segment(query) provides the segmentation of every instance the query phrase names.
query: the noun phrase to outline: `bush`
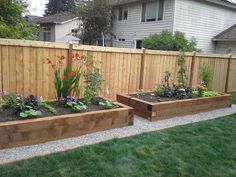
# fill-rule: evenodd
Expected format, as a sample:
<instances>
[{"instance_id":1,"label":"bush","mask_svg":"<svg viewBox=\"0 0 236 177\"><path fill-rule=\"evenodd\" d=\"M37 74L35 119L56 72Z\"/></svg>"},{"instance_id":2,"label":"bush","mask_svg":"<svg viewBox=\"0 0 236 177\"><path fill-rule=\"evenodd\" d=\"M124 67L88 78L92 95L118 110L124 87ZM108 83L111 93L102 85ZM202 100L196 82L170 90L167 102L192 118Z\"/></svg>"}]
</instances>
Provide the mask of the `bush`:
<instances>
[{"instance_id":1,"label":"bush","mask_svg":"<svg viewBox=\"0 0 236 177\"><path fill-rule=\"evenodd\" d=\"M144 38L143 45L143 47L147 49L160 50L177 51L181 51L179 50L186 52L199 51L201 50L197 49L197 43L195 39L192 39L189 41L186 39L184 33L177 31L176 31L174 35L170 32L168 31L164 31L159 35L157 34L151 35L148 37Z\"/></svg>"},{"instance_id":2,"label":"bush","mask_svg":"<svg viewBox=\"0 0 236 177\"><path fill-rule=\"evenodd\" d=\"M204 83L205 84L209 87L212 82L213 77L212 72L211 66L208 64L204 64L201 69L202 75L202 80Z\"/></svg>"}]
</instances>

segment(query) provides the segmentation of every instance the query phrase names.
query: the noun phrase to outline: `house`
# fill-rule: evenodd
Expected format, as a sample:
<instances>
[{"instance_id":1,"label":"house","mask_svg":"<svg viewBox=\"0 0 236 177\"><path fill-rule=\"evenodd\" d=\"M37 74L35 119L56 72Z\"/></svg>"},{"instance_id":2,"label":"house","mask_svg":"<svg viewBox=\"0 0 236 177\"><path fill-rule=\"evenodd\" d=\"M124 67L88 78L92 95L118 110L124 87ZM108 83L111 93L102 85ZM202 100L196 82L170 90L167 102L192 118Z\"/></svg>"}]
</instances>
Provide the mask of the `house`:
<instances>
[{"instance_id":1,"label":"house","mask_svg":"<svg viewBox=\"0 0 236 177\"><path fill-rule=\"evenodd\" d=\"M213 42L215 42L216 49L216 53L231 54L236 55L236 24L234 24L234 25L217 35L213 38Z\"/></svg>"},{"instance_id":2,"label":"house","mask_svg":"<svg viewBox=\"0 0 236 177\"><path fill-rule=\"evenodd\" d=\"M179 31L184 32L188 39L195 38L198 43L198 47L204 52L216 53L216 49L215 42L211 39L224 30L236 23L236 5L226 0L112 0L113 12L113 25L112 32L113 40L112 45L116 47L141 48L143 39L151 34L160 34L164 29L172 32Z\"/></svg>"},{"instance_id":3,"label":"house","mask_svg":"<svg viewBox=\"0 0 236 177\"><path fill-rule=\"evenodd\" d=\"M59 13L52 15L50 15L37 19L37 23L40 25L40 29L39 40L43 41L60 42L73 42L77 43L79 42L79 38L77 37L79 33L79 29L81 22L79 18L75 15L67 12L62 12L64 13Z\"/></svg>"}]
</instances>

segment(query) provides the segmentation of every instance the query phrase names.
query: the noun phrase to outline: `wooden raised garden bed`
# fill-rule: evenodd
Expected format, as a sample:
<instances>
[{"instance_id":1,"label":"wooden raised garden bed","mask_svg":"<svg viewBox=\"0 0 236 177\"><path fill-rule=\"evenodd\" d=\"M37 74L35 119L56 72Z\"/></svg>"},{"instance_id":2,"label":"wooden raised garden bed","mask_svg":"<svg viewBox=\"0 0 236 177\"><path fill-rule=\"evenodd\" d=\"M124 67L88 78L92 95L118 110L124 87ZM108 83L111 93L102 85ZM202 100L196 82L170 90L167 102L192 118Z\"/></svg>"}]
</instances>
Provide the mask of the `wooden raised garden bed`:
<instances>
[{"instance_id":1,"label":"wooden raised garden bed","mask_svg":"<svg viewBox=\"0 0 236 177\"><path fill-rule=\"evenodd\" d=\"M106 110L102 110L89 112L69 114L42 118L22 120L2 122L0 122L0 149L20 146L41 143L53 140L61 139L69 137L77 136L99 131L127 126L133 124L133 109L125 105L118 103L114 103L120 106L119 108Z\"/></svg>"},{"instance_id":2,"label":"wooden raised garden bed","mask_svg":"<svg viewBox=\"0 0 236 177\"><path fill-rule=\"evenodd\" d=\"M174 117L179 116L194 114L213 110L221 108L231 107L232 103L232 96L229 94L223 94L219 96L211 97L201 97L190 99L179 100L175 100L159 102L153 102L145 101L141 99L130 96L133 94L121 94L117 95L117 101L118 101L129 106L134 108L134 113L151 121L166 119Z\"/></svg>"}]
</instances>

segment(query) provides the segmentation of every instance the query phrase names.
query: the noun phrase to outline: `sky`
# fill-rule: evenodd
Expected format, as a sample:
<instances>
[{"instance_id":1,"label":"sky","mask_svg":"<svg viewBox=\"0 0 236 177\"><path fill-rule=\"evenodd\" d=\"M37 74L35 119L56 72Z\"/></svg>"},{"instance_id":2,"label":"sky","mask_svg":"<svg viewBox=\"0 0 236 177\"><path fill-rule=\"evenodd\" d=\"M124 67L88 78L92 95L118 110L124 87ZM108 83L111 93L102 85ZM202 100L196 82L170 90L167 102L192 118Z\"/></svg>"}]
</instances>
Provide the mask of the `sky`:
<instances>
[{"instance_id":1,"label":"sky","mask_svg":"<svg viewBox=\"0 0 236 177\"><path fill-rule=\"evenodd\" d=\"M42 16L44 14L45 6L45 4L49 1L47 0L29 0L30 4L30 14L33 15Z\"/></svg>"}]
</instances>

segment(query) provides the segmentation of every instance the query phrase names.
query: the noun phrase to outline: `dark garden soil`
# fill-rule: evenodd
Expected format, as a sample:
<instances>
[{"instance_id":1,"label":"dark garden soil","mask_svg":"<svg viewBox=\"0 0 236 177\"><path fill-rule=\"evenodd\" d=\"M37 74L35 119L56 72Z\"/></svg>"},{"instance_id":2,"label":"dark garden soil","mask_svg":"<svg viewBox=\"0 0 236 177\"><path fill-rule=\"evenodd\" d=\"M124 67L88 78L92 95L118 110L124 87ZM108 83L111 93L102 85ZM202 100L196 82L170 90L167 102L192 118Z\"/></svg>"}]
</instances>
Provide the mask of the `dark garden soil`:
<instances>
[{"instance_id":1,"label":"dark garden soil","mask_svg":"<svg viewBox=\"0 0 236 177\"><path fill-rule=\"evenodd\" d=\"M171 101L178 100L178 99L174 97L168 98L170 97L165 97L155 96L157 95L153 92L146 92L146 93L130 94L131 97L137 98L142 100L145 101L154 103L161 102Z\"/></svg>"},{"instance_id":2,"label":"dark garden soil","mask_svg":"<svg viewBox=\"0 0 236 177\"><path fill-rule=\"evenodd\" d=\"M41 106L39 106L37 110L41 111L42 112L42 116L38 117L31 118L27 118L25 119L43 118L43 117L56 116L68 114L74 114L78 112L74 112L72 109L61 104L58 104L58 102L51 102L51 104L57 111L57 113L55 114L52 113L48 111L48 110ZM11 108L6 108L1 112L0 113L0 122L12 121L17 120L25 120L18 115L19 114L14 114ZM89 110L80 112L80 113L85 112L90 112L102 110L106 110L106 108L102 106L93 104L89 104L88 107L88 109ZM112 108L115 109L117 108Z\"/></svg>"}]
</instances>

